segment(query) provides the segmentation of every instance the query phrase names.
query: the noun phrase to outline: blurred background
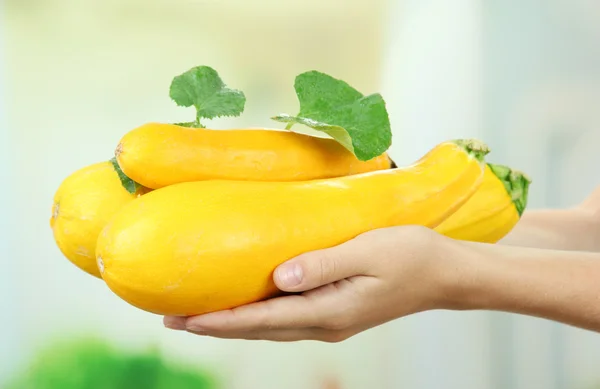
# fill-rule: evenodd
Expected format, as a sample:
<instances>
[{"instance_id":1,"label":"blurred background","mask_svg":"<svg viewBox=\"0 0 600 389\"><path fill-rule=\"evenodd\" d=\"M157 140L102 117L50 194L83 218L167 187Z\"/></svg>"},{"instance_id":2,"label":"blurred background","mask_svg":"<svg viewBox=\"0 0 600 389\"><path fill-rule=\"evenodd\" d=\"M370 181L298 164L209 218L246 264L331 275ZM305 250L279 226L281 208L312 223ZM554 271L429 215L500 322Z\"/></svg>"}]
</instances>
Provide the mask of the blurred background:
<instances>
[{"instance_id":1,"label":"blurred background","mask_svg":"<svg viewBox=\"0 0 600 389\"><path fill-rule=\"evenodd\" d=\"M110 158L122 134L148 121L187 121L193 113L170 102L168 90L172 77L198 64L216 67L226 83L247 93L247 106L242 118L213 120L212 128L262 126L282 128L269 117L280 112L296 113L297 105L292 83L296 74L313 68L343 79L364 93L381 92L386 100L394 133L391 154L399 164L411 163L440 141L457 137L479 137L491 146L490 160L525 170L533 179L529 207L566 207L581 201L600 181L600 4L597 0L495 1L469 0L0 0L0 229L0 384L21 379L12 389L97 388L89 383L117 373L132 379L126 386L107 385L98 388L357 389L368 388L475 389L600 389L600 336L539 319L493 312L430 312L398 320L335 345L309 342L282 344L209 339L163 329L161 318L133 308L108 291L102 282L83 273L63 258L53 240L49 222L53 195L63 178L83 166ZM142 381L161 369L171 366L159 384Z\"/></svg>"}]
</instances>

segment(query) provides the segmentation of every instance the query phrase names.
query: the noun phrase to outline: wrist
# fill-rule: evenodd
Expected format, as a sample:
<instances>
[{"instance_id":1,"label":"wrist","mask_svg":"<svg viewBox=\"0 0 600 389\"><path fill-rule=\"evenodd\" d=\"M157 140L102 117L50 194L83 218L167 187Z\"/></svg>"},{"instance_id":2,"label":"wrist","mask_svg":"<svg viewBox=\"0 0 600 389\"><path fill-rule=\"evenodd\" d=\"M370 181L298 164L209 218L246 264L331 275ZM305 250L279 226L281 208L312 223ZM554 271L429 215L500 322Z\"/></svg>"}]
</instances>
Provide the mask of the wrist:
<instances>
[{"instance_id":1,"label":"wrist","mask_svg":"<svg viewBox=\"0 0 600 389\"><path fill-rule=\"evenodd\" d=\"M452 241L439 246L446 253L441 257L437 280L439 288L437 309L464 310L488 310L508 312L544 318L600 331L600 309L595 302L600 294L597 282L600 277L600 253L567 251L504 246L493 244Z\"/></svg>"},{"instance_id":2,"label":"wrist","mask_svg":"<svg viewBox=\"0 0 600 389\"><path fill-rule=\"evenodd\" d=\"M447 239L441 246L437 270L438 298L436 305L436 309L465 310L481 309L486 307L486 290L493 281L493 263L500 261L498 246L494 245L482 244Z\"/></svg>"}]
</instances>

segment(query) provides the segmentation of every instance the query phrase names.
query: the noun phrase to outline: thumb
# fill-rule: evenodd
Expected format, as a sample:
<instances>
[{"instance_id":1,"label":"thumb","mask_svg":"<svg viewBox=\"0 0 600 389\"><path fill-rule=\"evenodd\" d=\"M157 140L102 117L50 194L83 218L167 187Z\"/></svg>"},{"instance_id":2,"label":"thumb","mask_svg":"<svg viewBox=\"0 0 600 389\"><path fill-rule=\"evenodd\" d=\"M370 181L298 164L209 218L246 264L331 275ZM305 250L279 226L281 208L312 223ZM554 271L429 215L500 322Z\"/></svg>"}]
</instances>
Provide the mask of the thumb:
<instances>
[{"instance_id":1,"label":"thumb","mask_svg":"<svg viewBox=\"0 0 600 389\"><path fill-rule=\"evenodd\" d=\"M365 264L367 257L360 254L362 250L358 250L354 247L350 248L351 243L347 242L337 246L330 248L306 253L296 257L284 263L277 267L274 273L274 281L277 287L283 291L292 292L298 292L310 290L330 283L354 276L365 274Z\"/></svg>"}]
</instances>

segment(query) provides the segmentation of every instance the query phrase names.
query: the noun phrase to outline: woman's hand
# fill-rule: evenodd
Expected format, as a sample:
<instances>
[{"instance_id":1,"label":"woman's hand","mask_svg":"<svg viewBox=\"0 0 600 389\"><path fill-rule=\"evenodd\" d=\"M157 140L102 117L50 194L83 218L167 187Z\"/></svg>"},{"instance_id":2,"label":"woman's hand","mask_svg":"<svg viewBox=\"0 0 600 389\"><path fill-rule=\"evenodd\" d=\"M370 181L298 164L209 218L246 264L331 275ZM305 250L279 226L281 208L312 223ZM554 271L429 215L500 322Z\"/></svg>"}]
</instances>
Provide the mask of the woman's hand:
<instances>
[{"instance_id":1,"label":"woman's hand","mask_svg":"<svg viewBox=\"0 0 600 389\"><path fill-rule=\"evenodd\" d=\"M458 268L454 260L460 256L462 245L424 227L406 226L371 231L338 246L301 255L279 266L274 273L274 281L281 290L288 292L302 292L247 305L233 309L186 318L178 317L166 317L164 322L167 327L220 338L260 339L282 341L305 340L318 340L328 342L342 341L360 332L397 318L422 311L450 306L446 290Z\"/></svg>"},{"instance_id":2,"label":"woman's hand","mask_svg":"<svg viewBox=\"0 0 600 389\"><path fill-rule=\"evenodd\" d=\"M281 265L274 273L275 284L284 291L301 293L272 299L224 311L186 318L176 317L164 318L167 327L215 337L286 341L301 340L342 341L360 332L400 317L431 309L471 310L475 309L496 310L540 317L600 332L600 253L542 249L455 241L424 227L406 226L371 231L336 247L304 254ZM591 227L580 232L582 242L597 239L597 231Z\"/></svg>"},{"instance_id":3,"label":"woman's hand","mask_svg":"<svg viewBox=\"0 0 600 389\"><path fill-rule=\"evenodd\" d=\"M511 234L499 245L482 244L452 240L424 227L410 226L374 230L333 248L307 253L282 264L274 273L274 281L282 291L297 293L231 309L188 318L166 317L164 321L167 327L215 337L286 341L301 340L342 341L360 332L400 317L431 309L476 309L497 310L541 317L600 332L600 240L600 187L583 203L574 209L535 211L525 215Z\"/></svg>"}]
</instances>

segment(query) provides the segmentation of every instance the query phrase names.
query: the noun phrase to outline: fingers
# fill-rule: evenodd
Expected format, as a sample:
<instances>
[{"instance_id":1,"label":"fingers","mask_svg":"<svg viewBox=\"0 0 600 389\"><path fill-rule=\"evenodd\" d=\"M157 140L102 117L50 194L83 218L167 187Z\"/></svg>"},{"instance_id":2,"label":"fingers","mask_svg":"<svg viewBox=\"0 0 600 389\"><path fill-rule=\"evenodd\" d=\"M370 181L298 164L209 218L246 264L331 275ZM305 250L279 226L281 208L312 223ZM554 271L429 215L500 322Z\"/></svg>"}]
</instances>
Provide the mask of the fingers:
<instances>
[{"instance_id":1,"label":"fingers","mask_svg":"<svg viewBox=\"0 0 600 389\"><path fill-rule=\"evenodd\" d=\"M218 324L213 321L213 326L211 330L210 324L207 328L203 326L201 331L197 326L195 330L190 329L186 329L186 317L172 317L168 316L163 319L165 327L176 330L186 330L191 333L203 336L208 336L225 339L267 340L276 341L319 340L317 341L334 341L341 337L334 331L315 328L273 329L263 329L259 330L244 326L229 326L229 331L227 326L215 326L214 324ZM222 316L227 322L230 311L223 311L226 313ZM248 329L246 331L240 330L244 328Z\"/></svg>"},{"instance_id":2,"label":"fingers","mask_svg":"<svg viewBox=\"0 0 600 389\"><path fill-rule=\"evenodd\" d=\"M367 264L369 256L365 252L363 239L355 239L328 249L319 250L303 254L286 262L278 267L274 273L274 281L279 289L289 292L299 292L306 291L347 278L354 276L365 275L368 268Z\"/></svg>"},{"instance_id":3,"label":"fingers","mask_svg":"<svg viewBox=\"0 0 600 389\"><path fill-rule=\"evenodd\" d=\"M323 301L311 300L303 295L280 297L227 310L189 317L185 323L187 329L193 331L239 332L288 328L303 328L317 326L327 312L327 306Z\"/></svg>"},{"instance_id":4,"label":"fingers","mask_svg":"<svg viewBox=\"0 0 600 389\"><path fill-rule=\"evenodd\" d=\"M240 332L206 331L202 332L192 331L187 331L198 335L225 339L264 340L282 342L289 342L303 340L309 340L329 342L339 342L348 338L352 334L317 328L304 328L302 329L283 329L256 331Z\"/></svg>"},{"instance_id":5,"label":"fingers","mask_svg":"<svg viewBox=\"0 0 600 389\"><path fill-rule=\"evenodd\" d=\"M197 316L183 317L164 317L164 323L167 328L199 332L214 333L212 332L227 333L256 332L287 329L321 328L328 330L345 330L352 326L358 315L358 304L351 290L352 286L350 281L344 281L333 285L329 285L310 292L306 294L280 297L242 306L228 310L219 311Z\"/></svg>"},{"instance_id":6,"label":"fingers","mask_svg":"<svg viewBox=\"0 0 600 389\"><path fill-rule=\"evenodd\" d=\"M165 316L163 319L163 323L165 327L170 329L177 330L185 330L186 328L186 317L172 316Z\"/></svg>"}]
</instances>

